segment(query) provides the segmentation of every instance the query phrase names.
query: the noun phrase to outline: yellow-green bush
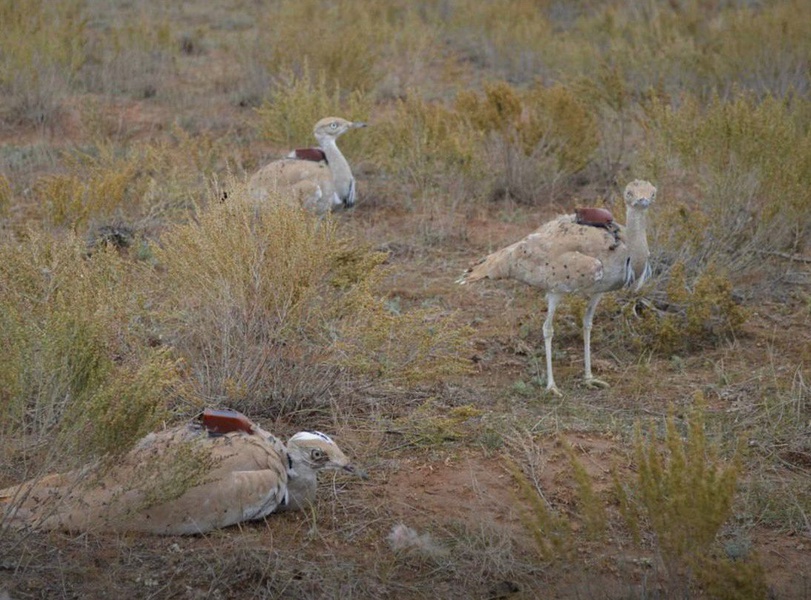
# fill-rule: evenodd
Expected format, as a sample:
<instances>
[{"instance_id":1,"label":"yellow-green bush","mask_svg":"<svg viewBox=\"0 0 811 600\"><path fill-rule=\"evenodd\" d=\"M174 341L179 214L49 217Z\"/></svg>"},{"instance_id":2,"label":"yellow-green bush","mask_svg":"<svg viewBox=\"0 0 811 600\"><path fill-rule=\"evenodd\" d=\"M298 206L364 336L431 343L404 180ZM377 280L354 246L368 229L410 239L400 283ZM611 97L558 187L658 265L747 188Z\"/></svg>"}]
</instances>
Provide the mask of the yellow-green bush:
<instances>
[{"instance_id":1,"label":"yellow-green bush","mask_svg":"<svg viewBox=\"0 0 811 600\"><path fill-rule=\"evenodd\" d=\"M437 188L448 187L439 184L462 174L471 175L479 164L477 142L478 136L466 123L462 115L438 101L427 101L417 90L412 90L405 99L398 100L392 112L369 132L373 136L375 161L380 168L422 195L437 195Z\"/></svg>"},{"instance_id":2,"label":"yellow-green bush","mask_svg":"<svg viewBox=\"0 0 811 600\"><path fill-rule=\"evenodd\" d=\"M495 135L502 139L506 152L517 152L539 163L548 158L553 159L554 173L550 174L550 180L568 176L582 169L591 159L599 142L596 122L583 103L566 86L556 85L549 87L536 85L525 91L518 90L504 81L485 85L483 97L471 92L461 93L457 99L455 108L461 117L469 120L474 129L486 135ZM491 155L490 168L505 165L505 170L509 169L509 156L501 159ZM541 170L540 165L535 164L535 169ZM526 194L531 195L533 190L527 190Z\"/></svg>"},{"instance_id":3,"label":"yellow-green bush","mask_svg":"<svg viewBox=\"0 0 811 600\"><path fill-rule=\"evenodd\" d=\"M305 407L318 408L335 388L346 368L379 382L436 378L459 365L459 351L465 337L443 315L428 310L395 316L387 313L373 291L381 256L354 245L329 219L319 219L278 199L262 204L251 203L243 186L232 180L226 203L215 202L193 222L167 229L155 254L161 268L155 275L155 286L161 300L166 338L184 360L196 395L208 401L237 407L252 415L278 414Z\"/></svg>"},{"instance_id":4,"label":"yellow-green bush","mask_svg":"<svg viewBox=\"0 0 811 600\"><path fill-rule=\"evenodd\" d=\"M667 355L678 352L687 351L728 341L740 333L748 317L748 311L734 296L733 287L727 273L713 264L707 266L696 275L688 275L684 264L678 262L663 277L658 289L647 293L651 298L647 299L638 297L622 304L615 298L609 297L603 302L602 309L611 313L617 312L621 314L625 326L623 330L632 345L641 350L658 352Z\"/></svg>"},{"instance_id":5,"label":"yellow-green bush","mask_svg":"<svg viewBox=\"0 0 811 600\"><path fill-rule=\"evenodd\" d=\"M686 424L687 430L683 435L672 412L665 420L663 444L658 441L655 428L651 424L645 437L641 425L637 425L634 446L637 475L627 490L617 483L617 491L632 530L647 526L655 536L656 547L670 575L674 577L682 573L684 568L697 565L699 561L708 557L720 528L731 514L739 469L736 458L726 461L720 457L720 447L707 440L704 417L706 406L702 397L697 397L696 406L690 411Z\"/></svg>"},{"instance_id":6,"label":"yellow-green bush","mask_svg":"<svg viewBox=\"0 0 811 600\"><path fill-rule=\"evenodd\" d=\"M549 87L537 85L527 90L520 90L504 82L485 84L483 95L465 91L458 95L454 108L457 114L474 132L475 148L481 167L475 174L484 195L493 198L506 197L527 203L535 203L542 199L548 201L567 189L572 175L582 170L591 159L598 145L596 122L584 106L569 89L560 85Z\"/></svg>"},{"instance_id":7,"label":"yellow-green bush","mask_svg":"<svg viewBox=\"0 0 811 600\"><path fill-rule=\"evenodd\" d=\"M84 240L72 234L61 237L31 228L24 239L0 243L0 341L5 351L0 367L0 428L5 436L28 436L33 443L20 446L17 450L27 455L27 468L69 466L79 459L122 451L165 414L172 399L169 390L178 380L174 362L165 349L154 348L140 269L111 249L100 248L89 257ZM21 457L15 454L7 457L10 465Z\"/></svg>"},{"instance_id":8,"label":"yellow-green bush","mask_svg":"<svg viewBox=\"0 0 811 600\"><path fill-rule=\"evenodd\" d=\"M72 150L65 153L62 159L64 172L42 176L34 184L35 205L31 209L33 216L52 226L67 227L77 232L85 233L90 227L112 221L120 221L158 225L170 219L184 218L194 203L193 197L206 189L206 177L214 168L214 144L204 136L193 138L179 128L174 128L169 139L152 143L132 144L125 149L103 142L83 150Z\"/></svg>"}]
</instances>

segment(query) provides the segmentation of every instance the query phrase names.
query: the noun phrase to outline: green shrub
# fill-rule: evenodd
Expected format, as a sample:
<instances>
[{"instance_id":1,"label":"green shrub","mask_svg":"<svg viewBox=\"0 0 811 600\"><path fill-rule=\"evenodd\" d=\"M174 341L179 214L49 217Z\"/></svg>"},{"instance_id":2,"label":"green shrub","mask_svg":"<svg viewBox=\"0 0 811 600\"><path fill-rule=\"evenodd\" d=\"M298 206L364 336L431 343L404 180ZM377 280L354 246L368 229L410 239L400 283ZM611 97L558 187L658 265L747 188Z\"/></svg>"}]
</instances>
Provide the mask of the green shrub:
<instances>
[{"instance_id":1,"label":"green shrub","mask_svg":"<svg viewBox=\"0 0 811 600\"><path fill-rule=\"evenodd\" d=\"M126 450L130 444L165 415L173 396L168 393L179 377L169 352L154 345L139 267L122 258L115 250L102 248L89 257L84 240L71 234L61 238L32 228L25 239L0 243L0 341L5 349L0 371L0 424L3 434L18 439L25 435L33 443L21 445L8 457L9 465L25 458L26 468L34 472L40 467L73 466L79 460Z\"/></svg>"},{"instance_id":2,"label":"green shrub","mask_svg":"<svg viewBox=\"0 0 811 600\"><path fill-rule=\"evenodd\" d=\"M249 201L245 187L234 181L229 184L228 202L214 203L193 222L168 228L154 254L161 267L155 274L156 293L161 296L165 334L188 366L190 384L198 396L210 402L232 406L252 415L288 413L303 408L321 408L341 380L346 368L379 382L426 379L431 381L463 362L457 357L465 335L452 327L445 316L428 310L391 316L373 294L382 255L355 246L329 218L323 220L279 200L257 205Z\"/></svg>"},{"instance_id":3,"label":"green shrub","mask_svg":"<svg viewBox=\"0 0 811 600\"><path fill-rule=\"evenodd\" d=\"M635 530L641 525L635 514L644 515L644 523L655 536L656 547L670 575L674 577L682 573L685 567L695 566L699 560L708 557L720 528L731 514L739 469L736 456L730 463L719 458L719 447L707 441L704 423L705 402L700 395L686 422L687 432L682 436L672 411L665 421L663 449L657 439L655 428L651 425L646 439L639 423L636 431L634 448L637 470L636 480L631 486L631 493L619 488L618 494L624 504L626 517L630 517L631 528ZM636 505L629 507L629 499Z\"/></svg>"},{"instance_id":4,"label":"green shrub","mask_svg":"<svg viewBox=\"0 0 811 600\"><path fill-rule=\"evenodd\" d=\"M661 276L658 290L643 291L644 297L637 294L629 302L610 297L605 299L602 309L610 313L619 314L624 324L623 333L634 347L640 350L658 352L668 356L674 353L715 346L729 341L741 333L750 313L736 298L727 271L710 264L696 276L688 276L684 263L678 263Z\"/></svg>"},{"instance_id":5,"label":"green shrub","mask_svg":"<svg viewBox=\"0 0 811 600\"><path fill-rule=\"evenodd\" d=\"M31 207L37 218L52 226L65 227L84 233L94 226L111 222L128 222L146 226L160 225L167 221L185 217L193 205L193 197L207 189L206 178L214 169L214 143L204 136L193 138L176 126L168 139L152 143L132 144L125 149L106 142L66 152L61 159L66 172L42 176L34 184L35 207Z\"/></svg>"},{"instance_id":6,"label":"green shrub","mask_svg":"<svg viewBox=\"0 0 811 600\"><path fill-rule=\"evenodd\" d=\"M380 169L422 197L437 198L437 188L448 188L447 181L462 176L468 176L475 172L479 162L476 133L465 123L463 115L438 101L427 101L417 90L411 90L404 99L398 100L390 115L369 132L373 146L373 158Z\"/></svg>"}]
</instances>

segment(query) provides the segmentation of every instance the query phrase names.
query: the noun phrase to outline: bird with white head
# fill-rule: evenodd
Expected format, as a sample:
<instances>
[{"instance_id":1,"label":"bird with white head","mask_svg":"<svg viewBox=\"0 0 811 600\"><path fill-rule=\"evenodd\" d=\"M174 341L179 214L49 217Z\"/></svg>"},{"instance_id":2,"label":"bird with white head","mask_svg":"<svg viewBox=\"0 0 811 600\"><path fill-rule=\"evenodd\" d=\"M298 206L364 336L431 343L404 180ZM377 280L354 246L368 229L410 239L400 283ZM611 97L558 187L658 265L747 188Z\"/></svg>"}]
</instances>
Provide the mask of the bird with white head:
<instances>
[{"instance_id":1,"label":"bird with white head","mask_svg":"<svg viewBox=\"0 0 811 600\"><path fill-rule=\"evenodd\" d=\"M581 294L589 299L583 319L585 374L585 384L590 387L608 387L607 383L592 376L590 339L593 317L603 293L634 285L638 289L650 277L649 250L646 234L646 211L656 198L656 188L648 181L634 180L627 185L623 196L626 207L626 225L621 226L608 219L598 223L586 224L578 221L577 215L564 215L542 225L533 233L513 244L491 254L469 269L457 282L463 285L487 278L493 279L512 278L545 291L548 309L543 329L547 375L547 388L551 393L560 396L552 371L552 346L554 313L561 299L568 294Z\"/></svg>"},{"instance_id":2,"label":"bird with white head","mask_svg":"<svg viewBox=\"0 0 811 600\"><path fill-rule=\"evenodd\" d=\"M365 478L365 473L354 466L330 437L320 432L300 432L291 437L286 446L274 436L235 411L205 411L198 422L149 434L111 467L95 474L91 468L38 478L0 491L0 520L14 526L45 530L88 531L133 531L157 534L197 534L247 521L260 519L280 510L300 510L315 502L318 471L339 470ZM184 462L202 471L172 494L173 478L182 479Z\"/></svg>"},{"instance_id":3,"label":"bird with white head","mask_svg":"<svg viewBox=\"0 0 811 600\"><path fill-rule=\"evenodd\" d=\"M320 215L340 207L352 207L356 199L356 183L348 162L337 145L337 139L346 132L368 126L363 122L354 122L338 117L327 117L316 122L313 133L320 147L295 150L285 158L271 162L252 175L248 182L249 193L255 200L266 200L275 194L283 198L294 200L306 209Z\"/></svg>"}]
</instances>

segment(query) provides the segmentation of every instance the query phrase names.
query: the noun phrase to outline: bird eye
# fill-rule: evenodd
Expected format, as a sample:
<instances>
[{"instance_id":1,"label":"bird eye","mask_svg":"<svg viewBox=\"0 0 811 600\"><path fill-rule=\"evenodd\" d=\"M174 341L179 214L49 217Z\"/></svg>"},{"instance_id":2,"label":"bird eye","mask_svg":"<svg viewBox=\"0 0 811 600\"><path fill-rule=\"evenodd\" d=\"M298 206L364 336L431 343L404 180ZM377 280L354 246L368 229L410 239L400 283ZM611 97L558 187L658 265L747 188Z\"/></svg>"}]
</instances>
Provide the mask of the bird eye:
<instances>
[{"instance_id":1,"label":"bird eye","mask_svg":"<svg viewBox=\"0 0 811 600\"><path fill-rule=\"evenodd\" d=\"M322 459L324 455L323 451L317 448L316 448L311 451L311 458L314 460L318 460Z\"/></svg>"},{"instance_id":2,"label":"bird eye","mask_svg":"<svg viewBox=\"0 0 811 600\"><path fill-rule=\"evenodd\" d=\"M337 122L333 122L330 124L330 128L334 130L335 129L338 127L338 123Z\"/></svg>"}]
</instances>

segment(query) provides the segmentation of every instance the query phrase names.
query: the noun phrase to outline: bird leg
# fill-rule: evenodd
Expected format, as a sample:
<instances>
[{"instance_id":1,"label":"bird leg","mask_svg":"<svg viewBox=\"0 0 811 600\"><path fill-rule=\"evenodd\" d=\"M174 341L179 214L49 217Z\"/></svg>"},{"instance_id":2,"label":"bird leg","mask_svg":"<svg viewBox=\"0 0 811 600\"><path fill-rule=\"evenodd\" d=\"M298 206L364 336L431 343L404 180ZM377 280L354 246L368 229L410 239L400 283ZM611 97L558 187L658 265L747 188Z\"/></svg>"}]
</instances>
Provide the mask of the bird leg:
<instances>
[{"instance_id":1,"label":"bird leg","mask_svg":"<svg viewBox=\"0 0 811 600\"><path fill-rule=\"evenodd\" d=\"M543 326L543 331L545 347L545 352L547 376L547 390L556 396L562 397L562 393L558 389L554 380L552 366L552 341L554 333L553 321L556 308L561 298L560 294L547 293L547 316Z\"/></svg>"},{"instance_id":2,"label":"bird leg","mask_svg":"<svg viewBox=\"0 0 811 600\"><path fill-rule=\"evenodd\" d=\"M597 306L603 294L596 294L590 299L583 318L584 355L585 369L585 386L592 388L605 388L609 387L608 383L594 377L591 368L591 359L590 342L593 317Z\"/></svg>"}]
</instances>

